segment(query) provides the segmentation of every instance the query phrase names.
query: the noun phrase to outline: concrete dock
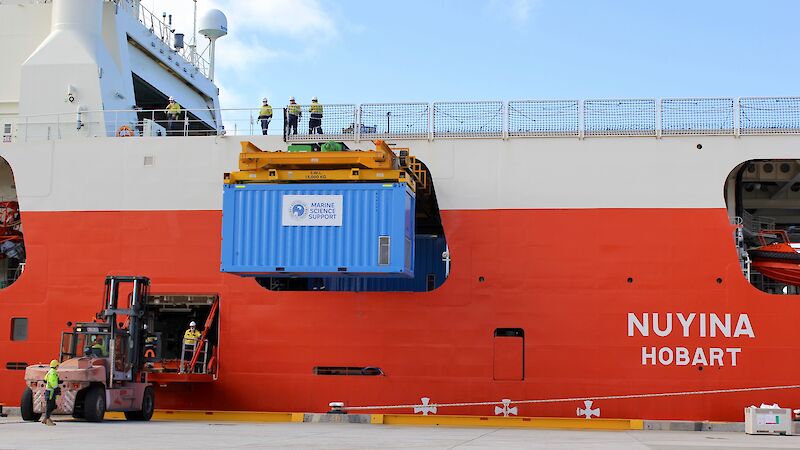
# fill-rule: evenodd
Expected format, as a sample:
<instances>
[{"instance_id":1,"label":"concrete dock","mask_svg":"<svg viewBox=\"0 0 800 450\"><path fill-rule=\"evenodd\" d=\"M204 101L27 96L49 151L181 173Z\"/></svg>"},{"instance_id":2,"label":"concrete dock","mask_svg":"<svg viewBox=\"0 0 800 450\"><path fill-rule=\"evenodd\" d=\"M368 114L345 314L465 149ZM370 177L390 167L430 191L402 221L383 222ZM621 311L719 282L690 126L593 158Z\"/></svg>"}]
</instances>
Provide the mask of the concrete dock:
<instances>
[{"instance_id":1,"label":"concrete dock","mask_svg":"<svg viewBox=\"0 0 800 450\"><path fill-rule=\"evenodd\" d=\"M388 448L442 449L654 449L793 449L800 448L800 436L751 436L738 432L671 431L632 430L620 431L526 429L382 425L331 423L239 423L215 421L178 421L128 422L121 420L110 420L99 424L57 418L57 427L47 427L39 423L23 422L17 417L0 418L0 449L49 449L80 448L89 450L113 448L117 450L134 449L191 449L276 448L299 449L365 449Z\"/></svg>"}]
</instances>

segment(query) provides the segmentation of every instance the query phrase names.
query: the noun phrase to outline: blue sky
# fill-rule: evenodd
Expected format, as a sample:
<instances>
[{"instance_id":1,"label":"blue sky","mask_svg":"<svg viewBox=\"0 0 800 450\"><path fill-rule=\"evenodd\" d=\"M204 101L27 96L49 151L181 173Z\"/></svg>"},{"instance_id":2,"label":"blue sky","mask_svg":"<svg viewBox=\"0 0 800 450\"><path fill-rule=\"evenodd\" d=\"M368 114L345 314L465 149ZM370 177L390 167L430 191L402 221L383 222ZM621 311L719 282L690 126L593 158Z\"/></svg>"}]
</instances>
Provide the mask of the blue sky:
<instances>
[{"instance_id":1,"label":"blue sky","mask_svg":"<svg viewBox=\"0 0 800 450\"><path fill-rule=\"evenodd\" d=\"M228 14L230 34L218 42L217 82L222 87L222 107L252 107L267 95L274 105L284 105L291 94L304 104L315 94L323 103L358 103L406 101L582 98L800 95L800 1L780 0L671 0L667 1L645 0L406 0L402 1L320 0L198 0L200 12L214 6ZM191 0L142 0L146 6L175 13L178 26L191 31L178 14L190 21Z\"/></svg>"}]
</instances>

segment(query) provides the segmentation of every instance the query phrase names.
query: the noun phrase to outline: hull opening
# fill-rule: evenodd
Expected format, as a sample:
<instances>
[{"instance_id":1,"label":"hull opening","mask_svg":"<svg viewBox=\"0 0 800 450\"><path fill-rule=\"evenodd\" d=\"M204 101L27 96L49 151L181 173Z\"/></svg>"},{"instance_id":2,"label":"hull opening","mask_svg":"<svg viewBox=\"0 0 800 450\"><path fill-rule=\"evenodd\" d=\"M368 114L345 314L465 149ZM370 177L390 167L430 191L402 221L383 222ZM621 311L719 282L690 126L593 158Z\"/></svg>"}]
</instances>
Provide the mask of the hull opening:
<instances>
[{"instance_id":1,"label":"hull opening","mask_svg":"<svg viewBox=\"0 0 800 450\"><path fill-rule=\"evenodd\" d=\"M176 374L195 374L212 375L216 373L217 365L216 357L219 338L219 320L215 303L218 301L216 295L167 295L158 294L147 297L148 310L145 320L147 327L144 350L145 370L150 373L163 375ZM197 338L187 341L186 336L187 330L193 322L198 334ZM192 368L190 362L197 352L196 363ZM181 381L179 377L171 381ZM199 334L205 332L204 338Z\"/></svg>"},{"instance_id":2,"label":"hull opening","mask_svg":"<svg viewBox=\"0 0 800 450\"><path fill-rule=\"evenodd\" d=\"M26 257L25 244L20 210L17 198L16 186L12 169L5 159L0 158L0 288L8 287L16 281L22 274L25 268L27 258Z\"/></svg>"},{"instance_id":3,"label":"hull opening","mask_svg":"<svg viewBox=\"0 0 800 450\"><path fill-rule=\"evenodd\" d=\"M796 295L800 293L800 218L800 160L767 159L747 161L741 164L728 176L725 188L725 195L729 217L735 226L735 243L743 273L753 286L767 293L787 295Z\"/></svg>"}]
</instances>

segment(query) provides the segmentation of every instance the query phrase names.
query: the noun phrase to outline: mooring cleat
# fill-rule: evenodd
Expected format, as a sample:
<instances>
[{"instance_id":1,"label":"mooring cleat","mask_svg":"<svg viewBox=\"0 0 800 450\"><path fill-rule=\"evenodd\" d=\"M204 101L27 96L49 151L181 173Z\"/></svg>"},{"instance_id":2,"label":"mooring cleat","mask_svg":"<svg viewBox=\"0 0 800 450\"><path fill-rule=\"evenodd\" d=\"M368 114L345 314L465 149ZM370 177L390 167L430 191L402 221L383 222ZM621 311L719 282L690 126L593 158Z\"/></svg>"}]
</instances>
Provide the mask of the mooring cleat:
<instances>
[{"instance_id":1,"label":"mooring cleat","mask_svg":"<svg viewBox=\"0 0 800 450\"><path fill-rule=\"evenodd\" d=\"M344 402L331 402L330 401L329 406L332 409L326 414L348 414L344 410Z\"/></svg>"}]
</instances>

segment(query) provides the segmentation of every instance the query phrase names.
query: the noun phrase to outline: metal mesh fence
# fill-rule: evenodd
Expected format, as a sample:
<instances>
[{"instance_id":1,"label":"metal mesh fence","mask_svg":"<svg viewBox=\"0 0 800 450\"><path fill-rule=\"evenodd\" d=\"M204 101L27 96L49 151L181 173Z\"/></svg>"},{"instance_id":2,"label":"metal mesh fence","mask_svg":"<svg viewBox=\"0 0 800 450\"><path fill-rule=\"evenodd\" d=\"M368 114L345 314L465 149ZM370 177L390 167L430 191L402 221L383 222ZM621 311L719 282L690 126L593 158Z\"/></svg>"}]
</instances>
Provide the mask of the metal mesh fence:
<instances>
[{"instance_id":1,"label":"metal mesh fence","mask_svg":"<svg viewBox=\"0 0 800 450\"><path fill-rule=\"evenodd\" d=\"M545 101L512 101L508 103L508 136L579 136L579 102L575 100L561 100Z\"/></svg>"},{"instance_id":2,"label":"metal mesh fence","mask_svg":"<svg viewBox=\"0 0 800 450\"><path fill-rule=\"evenodd\" d=\"M434 112L434 126L433 131L434 137L497 137L502 136L503 128L503 104L499 101L489 101L485 102L438 102L433 104Z\"/></svg>"},{"instance_id":3,"label":"metal mesh fence","mask_svg":"<svg viewBox=\"0 0 800 450\"><path fill-rule=\"evenodd\" d=\"M616 135L649 136L655 135L656 125L656 101L651 99L635 99L631 100L588 100L584 102L584 132L586 136L601 135Z\"/></svg>"},{"instance_id":4,"label":"metal mesh fence","mask_svg":"<svg viewBox=\"0 0 800 450\"><path fill-rule=\"evenodd\" d=\"M776 97L774 98L740 98L739 103L739 125L741 134L787 134L800 133L800 97Z\"/></svg>"},{"instance_id":5,"label":"metal mesh fence","mask_svg":"<svg viewBox=\"0 0 800 450\"><path fill-rule=\"evenodd\" d=\"M263 135L265 130L268 135L283 135L283 112L282 108L273 106L273 114L272 119L265 123L259 120L259 109L252 108L248 109L231 109L222 111L222 122L227 135Z\"/></svg>"},{"instance_id":6,"label":"metal mesh fence","mask_svg":"<svg viewBox=\"0 0 800 450\"><path fill-rule=\"evenodd\" d=\"M291 110L287 110L286 129L286 136L288 141L305 140L348 140L353 139L356 126L356 106L351 104L327 105L321 103L322 109L321 118L317 116L318 112L314 110L312 118L311 105L300 105L301 113L296 120L292 118Z\"/></svg>"},{"instance_id":7,"label":"metal mesh fence","mask_svg":"<svg viewBox=\"0 0 800 450\"><path fill-rule=\"evenodd\" d=\"M380 138L427 138L429 129L429 103L397 103L395 104L367 104L361 105L360 114L360 136L365 139Z\"/></svg>"},{"instance_id":8,"label":"metal mesh fence","mask_svg":"<svg viewBox=\"0 0 800 450\"><path fill-rule=\"evenodd\" d=\"M800 134L800 97L748 98L736 100L729 98L711 98L646 100L555 100L511 101L506 106L501 102L460 102L324 105L321 120L312 122L310 105L298 106L301 113L292 127L284 126L285 109L273 106L273 117L266 131L271 135L283 135L288 128L287 141L309 141L369 139L377 138L400 139L453 138L564 136L631 136L726 135L738 132L749 135L768 134ZM71 136L207 136L224 133L230 135L261 135L263 131L258 108L215 110L183 110L177 120L171 119L164 109L151 110L85 111L78 115L71 113L17 117L3 120L11 131L2 134L5 141L51 140Z\"/></svg>"},{"instance_id":9,"label":"metal mesh fence","mask_svg":"<svg viewBox=\"0 0 800 450\"><path fill-rule=\"evenodd\" d=\"M693 99L665 99L661 101L661 130L664 135L732 134L734 130L734 100L730 98L695 98Z\"/></svg>"}]
</instances>

